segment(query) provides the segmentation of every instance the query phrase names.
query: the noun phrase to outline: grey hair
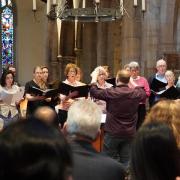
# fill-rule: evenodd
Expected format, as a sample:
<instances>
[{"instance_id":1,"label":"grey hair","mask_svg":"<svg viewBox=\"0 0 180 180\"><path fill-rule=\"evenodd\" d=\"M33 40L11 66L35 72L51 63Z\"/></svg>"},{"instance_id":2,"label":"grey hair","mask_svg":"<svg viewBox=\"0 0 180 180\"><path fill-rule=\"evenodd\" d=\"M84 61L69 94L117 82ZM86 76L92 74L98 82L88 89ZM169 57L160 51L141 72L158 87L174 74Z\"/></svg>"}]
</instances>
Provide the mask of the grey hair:
<instances>
[{"instance_id":1,"label":"grey hair","mask_svg":"<svg viewBox=\"0 0 180 180\"><path fill-rule=\"evenodd\" d=\"M75 102L71 105L71 106L68 111L67 124L67 132L72 135L81 135L87 137L91 139L95 139L100 128L101 120L101 115L102 113L100 109L97 104L96 104L90 100L80 100Z\"/></svg>"},{"instance_id":2,"label":"grey hair","mask_svg":"<svg viewBox=\"0 0 180 180\"><path fill-rule=\"evenodd\" d=\"M134 68L139 69L139 65L138 62L134 61L133 61L129 63L129 67L130 69Z\"/></svg>"},{"instance_id":3,"label":"grey hair","mask_svg":"<svg viewBox=\"0 0 180 180\"><path fill-rule=\"evenodd\" d=\"M167 66L167 64L165 60L163 59L159 59L156 63L156 67L157 67L161 65L162 65L162 64Z\"/></svg>"}]
</instances>

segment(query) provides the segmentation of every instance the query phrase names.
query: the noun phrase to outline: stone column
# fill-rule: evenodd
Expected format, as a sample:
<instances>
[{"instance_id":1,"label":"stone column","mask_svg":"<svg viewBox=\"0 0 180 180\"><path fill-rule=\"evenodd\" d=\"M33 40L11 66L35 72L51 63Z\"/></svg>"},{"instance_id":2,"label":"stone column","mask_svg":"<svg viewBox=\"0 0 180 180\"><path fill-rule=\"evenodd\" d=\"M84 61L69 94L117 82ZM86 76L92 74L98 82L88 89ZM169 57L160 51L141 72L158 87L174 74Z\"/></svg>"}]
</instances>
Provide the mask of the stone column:
<instances>
[{"instance_id":1,"label":"stone column","mask_svg":"<svg viewBox=\"0 0 180 180\"><path fill-rule=\"evenodd\" d=\"M123 65L130 62L131 61L140 61L140 39L141 27L140 12L141 14L139 7L140 9L140 5L136 8L133 7L133 1L131 0L126 0L127 7L126 5L125 8L127 13L125 13L122 22L122 34L121 38L122 42L122 53L121 57L122 61L122 65Z\"/></svg>"},{"instance_id":2,"label":"stone column","mask_svg":"<svg viewBox=\"0 0 180 180\"><path fill-rule=\"evenodd\" d=\"M56 20L52 19L48 19L48 35L47 40L48 38L47 49L47 56L48 64L50 71L50 80L54 80L52 81L59 79L59 71L57 58L58 52L58 42L57 25Z\"/></svg>"},{"instance_id":3,"label":"stone column","mask_svg":"<svg viewBox=\"0 0 180 180\"><path fill-rule=\"evenodd\" d=\"M175 48L174 33L174 17L175 11L174 13L175 8L175 4L176 0L161 0L161 4L160 21L160 45L159 54L162 55L166 52L166 53L171 52L169 53L175 52Z\"/></svg>"},{"instance_id":4,"label":"stone column","mask_svg":"<svg viewBox=\"0 0 180 180\"><path fill-rule=\"evenodd\" d=\"M160 14L160 4L158 4L157 0L146 0L146 13L145 11L144 16L142 19L142 28L141 35L142 33L141 40L141 71L143 76L149 77L155 70L155 64L158 57L156 56L158 56L159 40L159 34L160 18L159 20Z\"/></svg>"}]
</instances>

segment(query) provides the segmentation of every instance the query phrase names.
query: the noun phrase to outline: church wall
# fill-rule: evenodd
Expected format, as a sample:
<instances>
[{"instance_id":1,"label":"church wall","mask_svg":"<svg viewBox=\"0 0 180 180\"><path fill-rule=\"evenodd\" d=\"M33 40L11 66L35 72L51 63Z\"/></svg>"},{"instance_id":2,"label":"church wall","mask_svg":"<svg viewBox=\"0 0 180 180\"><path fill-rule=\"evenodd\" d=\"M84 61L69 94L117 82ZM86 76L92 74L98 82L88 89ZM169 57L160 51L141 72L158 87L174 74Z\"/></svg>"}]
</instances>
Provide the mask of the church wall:
<instances>
[{"instance_id":1,"label":"church wall","mask_svg":"<svg viewBox=\"0 0 180 180\"><path fill-rule=\"evenodd\" d=\"M32 76L33 68L38 65L44 65L46 62L46 44L47 26L47 22L45 3L41 2L42 1L37 1L37 11L34 16L32 9L32 0L16 0L17 13L16 40L16 56L17 66L16 64L18 75L18 81L23 85L28 81L32 79Z\"/></svg>"}]
</instances>

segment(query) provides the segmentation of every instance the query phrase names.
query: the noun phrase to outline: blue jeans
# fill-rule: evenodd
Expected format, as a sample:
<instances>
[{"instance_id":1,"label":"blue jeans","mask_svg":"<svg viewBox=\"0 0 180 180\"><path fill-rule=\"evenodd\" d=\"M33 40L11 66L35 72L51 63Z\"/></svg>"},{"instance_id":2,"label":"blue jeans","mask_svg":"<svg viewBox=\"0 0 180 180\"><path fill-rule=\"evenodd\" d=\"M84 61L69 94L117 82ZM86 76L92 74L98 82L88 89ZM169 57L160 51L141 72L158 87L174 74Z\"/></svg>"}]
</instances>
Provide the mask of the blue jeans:
<instances>
[{"instance_id":1,"label":"blue jeans","mask_svg":"<svg viewBox=\"0 0 180 180\"><path fill-rule=\"evenodd\" d=\"M106 133L104 137L104 139L103 152L112 158L118 161L127 169L129 166L130 156L130 152L131 148L132 138L124 138L114 137Z\"/></svg>"}]
</instances>

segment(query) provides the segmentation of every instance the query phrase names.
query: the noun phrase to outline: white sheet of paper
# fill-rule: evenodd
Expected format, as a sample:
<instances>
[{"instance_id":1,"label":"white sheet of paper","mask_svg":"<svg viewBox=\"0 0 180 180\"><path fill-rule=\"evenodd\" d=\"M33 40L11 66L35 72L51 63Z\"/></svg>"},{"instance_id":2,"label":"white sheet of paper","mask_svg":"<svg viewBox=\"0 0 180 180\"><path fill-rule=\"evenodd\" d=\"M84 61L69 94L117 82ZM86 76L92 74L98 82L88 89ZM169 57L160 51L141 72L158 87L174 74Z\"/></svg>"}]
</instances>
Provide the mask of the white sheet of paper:
<instances>
[{"instance_id":1,"label":"white sheet of paper","mask_svg":"<svg viewBox=\"0 0 180 180\"><path fill-rule=\"evenodd\" d=\"M24 93L24 87L20 87L20 90L18 91L11 91L11 92L4 90L1 91L0 95L0 99L6 104L11 105L15 105L15 101L16 102L20 101L23 97Z\"/></svg>"},{"instance_id":2,"label":"white sheet of paper","mask_svg":"<svg viewBox=\"0 0 180 180\"><path fill-rule=\"evenodd\" d=\"M106 114L102 114L101 117L101 124L104 124L106 121Z\"/></svg>"}]
</instances>

